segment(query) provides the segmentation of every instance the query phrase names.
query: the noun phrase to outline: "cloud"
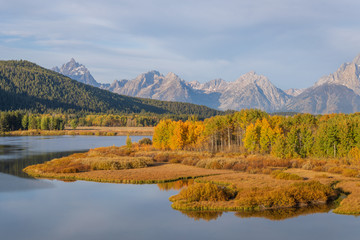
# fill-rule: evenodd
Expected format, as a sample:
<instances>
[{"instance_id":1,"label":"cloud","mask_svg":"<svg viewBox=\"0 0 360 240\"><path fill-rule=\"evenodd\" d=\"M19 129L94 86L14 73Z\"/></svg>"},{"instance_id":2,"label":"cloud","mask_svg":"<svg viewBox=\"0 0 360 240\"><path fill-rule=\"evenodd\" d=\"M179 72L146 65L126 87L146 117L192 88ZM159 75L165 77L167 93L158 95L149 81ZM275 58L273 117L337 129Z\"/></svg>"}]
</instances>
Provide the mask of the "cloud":
<instances>
[{"instance_id":1,"label":"cloud","mask_svg":"<svg viewBox=\"0 0 360 240\"><path fill-rule=\"evenodd\" d=\"M280 87L306 87L311 85L322 75L335 71L338 63L353 57L359 52L359 31L360 23L357 11L360 6L359 1L345 0L341 2L332 0L324 1L297 0L221 1L217 0L181 1L156 0L152 1L138 0L71 1L67 0L44 1L40 0L29 1L21 0L8 1L0 0L2 20L0 24L0 47L3 59L22 58L34 60L39 64L48 67L59 65L73 57L87 66L98 81L109 82L116 78L133 78L141 72L156 68L161 71L173 71L187 80L197 80L204 81L219 77L229 80L234 80L243 73L252 70L265 74Z\"/></svg>"}]
</instances>

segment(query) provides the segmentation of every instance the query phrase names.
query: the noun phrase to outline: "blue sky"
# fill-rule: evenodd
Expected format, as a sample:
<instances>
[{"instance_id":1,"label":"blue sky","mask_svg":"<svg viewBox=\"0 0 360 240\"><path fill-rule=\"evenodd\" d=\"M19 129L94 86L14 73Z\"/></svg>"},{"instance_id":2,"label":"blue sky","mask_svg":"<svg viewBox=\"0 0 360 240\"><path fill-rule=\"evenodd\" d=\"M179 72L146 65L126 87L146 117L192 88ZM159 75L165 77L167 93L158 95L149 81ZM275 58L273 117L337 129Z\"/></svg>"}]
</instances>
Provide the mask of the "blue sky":
<instances>
[{"instance_id":1,"label":"blue sky","mask_svg":"<svg viewBox=\"0 0 360 240\"><path fill-rule=\"evenodd\" d=\"M241 0L235 1L198 0L194 1L154 0L122 0L82 1L54 0L50 1L0 0L0 47L1 59L26 59L48 68L61 65L73 57L79 62L87 66L98 82L111 82L115 79L134 79L138 74L151 70L158 70L164 74L172 71L187 81L197 80L203 82L218 78L233 81L243 74L253 70L268 77L275 85L283 89L309 87L322 76L333 72L344 62L349 62L360 53L360 0Z\"/></svg>"}]
</instances>

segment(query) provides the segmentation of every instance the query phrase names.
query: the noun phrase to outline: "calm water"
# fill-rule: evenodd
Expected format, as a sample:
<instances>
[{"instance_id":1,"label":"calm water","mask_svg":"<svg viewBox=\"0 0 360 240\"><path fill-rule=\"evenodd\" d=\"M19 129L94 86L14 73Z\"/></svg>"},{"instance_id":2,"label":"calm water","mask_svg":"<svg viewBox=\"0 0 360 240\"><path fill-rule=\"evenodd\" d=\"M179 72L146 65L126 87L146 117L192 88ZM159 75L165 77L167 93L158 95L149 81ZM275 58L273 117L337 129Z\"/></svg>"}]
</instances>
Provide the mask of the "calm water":
<instances>
[{"instance_id":1,"label":"calm water","mask_svg":"<svg viewBox=\"0 0 360 240\"><path fill-rule=\"evenodd\" d=\"M172 209L168 197L177 193L182 183L151 185L136 185L97 183L80 181L72 182L64 182L53 180L37 180L29 178L21 172L21 168L34 163L46 161L55 157L63 156L75 152L85 151L90 148L102 146L123 145L126 137L66 136L55 137L6 137L0 138L0 240L32 239L36 240L49 239L74 239L78 240L87 239L173 239L303 239L359 239L360 231L360 218L333 214L326 207L310 209L294 210L286 210L261 213L205 212L180 212ZM134 142L143 137L132 137Z\"/></svg>"}]
</instances>

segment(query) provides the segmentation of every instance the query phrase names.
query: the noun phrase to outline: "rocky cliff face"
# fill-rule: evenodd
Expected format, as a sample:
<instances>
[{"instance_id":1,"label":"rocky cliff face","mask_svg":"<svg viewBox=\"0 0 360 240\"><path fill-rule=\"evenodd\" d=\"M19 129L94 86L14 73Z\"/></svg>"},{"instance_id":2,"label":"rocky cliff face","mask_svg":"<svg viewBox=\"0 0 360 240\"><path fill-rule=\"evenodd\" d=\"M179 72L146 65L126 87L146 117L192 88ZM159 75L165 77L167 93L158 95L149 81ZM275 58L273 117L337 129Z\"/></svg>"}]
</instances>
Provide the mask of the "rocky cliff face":
<instances>
[{"instance_id":1,"label":"rocky cliff face","mask_svg":"<svg viewBox=\"0 0 360 240\"><path fill-rule=\"evenodd\" d=\"M342 85L330 84L323 84L321 85L312 87L307 89L302 93L289 101L286 106L287 111L292 111L297 112L317 114L340 113L351 113L356 112L360 110L360 96L358 95L352 90Z\"/></svg>"},{"instance_id":2,"label":"rocky cliff face","mask_svg":"<svg viewBox=\"0 0 360 240\"><path fill-rule=\"evenodd\" d=\"M325 84L334 84L346 86L348 88L353 90L356 94L360 95L360 55L359 55L350 63L346 63L342 64L340 68L334 73L327 76L325 76L320 79L315 84L315 86L319 86Z\"/></svg>"},{"instance_id":3,"label":"rocky cliff face","mask_svg":"<svg viewBox=\"0 0 360 240\"><path fill-rule=\"evenodd\" d=\"M250 72L243 75L235 81L228 83L228 86L221 91L220 104L219 108L223 110L230 109L239 110L245 108L258 108L269 112L278 111L282 109L287 101L291 97L284 92L280 89L274 86L266 77L262 75L258 75L254 72Z\"/></svg>"},{"instance_id":4,"label":"rocky cliff face","mask_svg":"<svg viewBox=\"0 0 360 240\"><path fill-rule=\"evenodd\" d=\"M360 70L360 54L350 63L344 63L335 73L325 76L320 79L311 87L305 90L300 94L296 96L287 103L286 108L287 111L305 112L316 114L335 113L352 113L360 110Z\"/></svg>"},{"instance_id":5,"label":"rocky cliff face","mask_svg":"<svg viewBox=\"0 0 360 240\"><path fill-rule=\"evenodd\" d=\"M289 95L294 97L297 96L302 93L305 89L301 89L291 88L283 91L285 92L285 93Z\"/></svg>"}]
</instances>

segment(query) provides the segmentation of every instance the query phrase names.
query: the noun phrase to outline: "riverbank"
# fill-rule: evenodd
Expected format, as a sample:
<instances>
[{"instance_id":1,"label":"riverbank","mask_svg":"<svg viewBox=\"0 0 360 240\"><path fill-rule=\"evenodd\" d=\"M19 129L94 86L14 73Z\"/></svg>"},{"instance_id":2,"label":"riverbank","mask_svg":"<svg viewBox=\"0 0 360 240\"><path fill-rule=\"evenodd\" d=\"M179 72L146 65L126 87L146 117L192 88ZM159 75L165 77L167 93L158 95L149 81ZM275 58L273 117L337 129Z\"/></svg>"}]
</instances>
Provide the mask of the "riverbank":
<instances>
[{"instance_id":1,"label":"riverbank","mask_svg":"<svg viewBox=\"0 0 360 240\"><path fill-rule=\"evenodd\" d=\"M68 135L84 135L107 136L125 136L129 135L136 136L152 136L154 132L154 127L99 127L93 126L95 127L77 127L76 129L66 128L63 130L24 130L12 131L4 133L5 136L47 136Z\"/></svg>"},{"instance_id":2,"label":"riverbank","mask_svg":"<svg viewBox=\"0 0 360 240\"><path fill-rule=\"evenodd\" d=\"M172 207L181 210L234 210L238 211L278 209L320 205L325 205L332 202L342 193L346 192L348 195L333 212L344 214L360 214L360 178L354 177L348 177L340 174L307 170L300 165L291 164L295 167L288 167L286 160L277 159L266 156L245 156L234 153L225 153L213 154L206 152L174 151L163 151L157 150L148 145L142 146L135 144L130 148L122 147L111 147L94 149L84 154L75 154L68 157L53 160L42 164L30 166L23 170L31 176L43 178L53 178L67 180L80 180L121 183L152 183L169 182L181 179L195 178L195 183L182 191L177 195L170 198L173 202ZM257 168L249 168L257 163Z\"/></svg>"}]
</instances>

